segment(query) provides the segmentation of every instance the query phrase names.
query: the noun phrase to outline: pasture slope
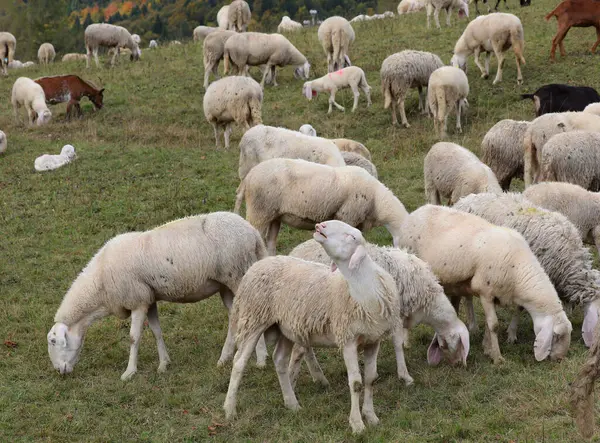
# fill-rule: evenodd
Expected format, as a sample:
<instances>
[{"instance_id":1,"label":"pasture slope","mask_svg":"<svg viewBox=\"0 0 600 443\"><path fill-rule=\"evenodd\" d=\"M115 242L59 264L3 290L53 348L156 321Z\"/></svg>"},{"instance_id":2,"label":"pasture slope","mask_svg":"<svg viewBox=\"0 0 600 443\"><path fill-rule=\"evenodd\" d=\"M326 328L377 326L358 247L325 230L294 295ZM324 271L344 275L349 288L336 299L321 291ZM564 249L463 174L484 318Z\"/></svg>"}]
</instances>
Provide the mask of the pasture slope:
<instances>
[{"instance_id":1,"label":"pasture slope","mask_svg":"<svg viewBox=\"0 0 600 443\"><path fill-rule=\"evenodd\" d=\"M202 46L191 44L145 52L140 62L133 64L124 57L116 68L85 71L83 64L56 63L46 68L10 72L9 78L0 78L0 127L9 136L9 149L0 159L0 441L201 441L210 437L219 441L353 441L348 424L349 398L343 358L337 350L319 350L319 359L332 385L327 391L315 386L304 370L296 388L302 408L297 414L285 409L271 359L265 371L249 366L240 391L237 421L225 422L222 409L231 367L217 368L216 363L226 332L226 312L218 298L192 305L160 304L160 316L172 363L167 374L156 374L158 360L154 338L146 327L141 348L138 374L128 384L119 381L128 359L128 323L109 317L90 328L80 362L72 375L61 378L51 366L47 353L46 336L65 291L96 250L111 237L130 230L144 230L186 215L233 208L237 178L239 128L235 128L230 151L215 151L212 128L206 123L202 108ZM506 363L495 367L482 353L482 316L479 312L480 332L473 336L467 368L428 367L425 358L432 331L422 325L412 333L406 360L416 383L408 389L395 378L396 363L388 340L379 356L379 377L375 392L375 408L382 423L366 431L361 441L576 441L578 437L568 411L566 392L586 354L580 335L581 313L576 310L572 346L566 361L536 363L533 357L533 333L530 318L520 324L518 345L504 344L509 313L501 308L501 347ZM287 67L280 73L280 87L266 89L262 117L266 124L296 129L310 122L321 136L354 138L369 147L381 178L412 211L424 202L421 161L434 140L432 121L418 115L416 91L406 102L411 129L390 126L390 112L383 109L378 70L385 56L407 48L436 52L447 64L455 42L467 22L452 16L453 27L426 31L424 13L393 19L355 25L356 39L350 53L353 62L364 70L373 89L373 106L367 110L362 95L356 114L335 112L328 117L326 96L309 102L301 95L301 84ZM519 100L520 92L532 92L545 83L562 82L600 87L597 57L587 53L595 38L593 29L572 29L566 40L567 57L552 64L548 61L550 42L557 26L542 19L556 4L548 0L534 0L531 8L519 8L514 0L509 0L510 11L521 16L526 34L524 85L517 87L514 57L507 57L503 83L493 88L494 60L490 80L483 80L469 59L470 106L462 135L454 134L454 119L449 120L450 140L477 152L485 132L501 118L533 119L533 103ZM20 74L32 77L73 72L105 86L105 108L95 114L85 99L83 119L65 123L65 105L53 107L54 121L46 127L30 129L14 124L10 102L11 85ZM313 27L289 38L312 61L312 78L326 74L326 62ZM79 157L73 164L51 173L34 173L33 160L42 153L58 153L67 142L75 146ZM284 254L311 234L283 228L278 249ZM368 240L390 245L388 233L378 228L367 235ZM348 90L338 94L338 101L349 110L352 98Z\"/></svg>"}]
</instances>

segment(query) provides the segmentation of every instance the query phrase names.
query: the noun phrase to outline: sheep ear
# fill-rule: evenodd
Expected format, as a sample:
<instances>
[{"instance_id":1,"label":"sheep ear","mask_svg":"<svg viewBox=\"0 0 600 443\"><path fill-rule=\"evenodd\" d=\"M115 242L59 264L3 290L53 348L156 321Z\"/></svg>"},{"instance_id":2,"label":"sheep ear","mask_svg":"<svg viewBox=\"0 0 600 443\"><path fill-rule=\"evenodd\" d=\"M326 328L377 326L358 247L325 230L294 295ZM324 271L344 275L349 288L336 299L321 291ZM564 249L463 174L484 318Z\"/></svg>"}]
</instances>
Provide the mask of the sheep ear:
<instances>
[{"instance_id":1,"label":"sheep ear","mask_svg":"<svg viewBox=\"0 0 600 443\"><path fill-rule=\"evenodd\" d=\"M345 62L347 66L352 66L352 64L350 58L349 59L348 55L344 55Z\"/></svg>"},{"instance_id":2,"label":"sheep ear","mask_svg":"<svg viewBox=\"0 0 600 443\"><path fill-rule=\"evenodd\" d=\"M541 361L547 358L550 353L552 343L553 335L553 322L549 319L540 330L537 334L534 344L534 354L537 361Z\"/></svg>"},{"instance_id":3,"label":"sheep ear","mask_svg":"<svg viewBox=\"0 0 600 443\"><path fill-rule=\"evenodd\" d=\"M304 92L307 99L312 99L312 89L310 85L305 85L304 88Z\"/></svg>"},{"instance_id":4,"label":"sheep ear","mask_svg":"<svg viewBox=\"0 0 600 443\"><path fill-rule=\"evenodd\" d=\"M365 247L363 245L359 245L351 257L349 263L349 269L352 270L356 269L361 263L367 255Z\"/></svg>"},{"instance_id":5,"label":"sheep ear","mask_svg":"<svg viewBox=\"0 0 600 443\"><path fill-rule=\"evenodd\" d=\"M332 261L330 267L331 272L335 272L338 269L336 263Z\"/></svg>"},{"instance_id":6,"label":"sheep ear","mask_svg":"<svg viewBox=\"0 0 600 443\"><path fill-rule=\"evenodd\" d=\"M592 343L593 343L594 331L598 322L598 309L592 303L586 310L582 327L582 334L584 342L587 347L591 347Z\"/></svg>"},{"instance_id":7,"label":"sheep ear","mask_svg":"<svg viewBox=\"0 0 600 443\"><path fill-rule=\"evenodd\" d=\"M429 365L434 365L434 366L439 364L442 358L442 352L438 342L437 332L434 336L432 341L428 349L427 354L427 361Z\"/></svg>"}]
</instances>

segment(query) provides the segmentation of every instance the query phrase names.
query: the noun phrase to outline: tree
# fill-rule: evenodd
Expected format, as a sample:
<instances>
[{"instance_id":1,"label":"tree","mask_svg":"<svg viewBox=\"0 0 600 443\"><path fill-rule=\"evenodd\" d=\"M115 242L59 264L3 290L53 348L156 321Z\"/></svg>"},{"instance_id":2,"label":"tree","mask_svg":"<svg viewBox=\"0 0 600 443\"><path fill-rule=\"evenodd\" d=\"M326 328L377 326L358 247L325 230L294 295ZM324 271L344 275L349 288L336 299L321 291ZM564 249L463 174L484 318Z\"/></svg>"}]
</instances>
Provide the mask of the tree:
<instances>
[{"instance_id":1,"label":"tree","mask_svg":"<svg viewBox=\"0 0 600 443\"><path fill-rule=\"evenodd\" d=\"M83 24L83 27L84 29L91 24L93 24L93 22L90 13L88 12Z\"/></svg>"},{"instance_id":2,"label":"tree","mask_svg":"<svg viewBox=\"0 0 600 443\"><path fill-rule=\"evenodd\" d=\"M156 14L155 20L152 26L151 31L155 34L162 36L164 32L164 26L162 21L160 18L159 14Z\"/></svg>"}]
</instances>

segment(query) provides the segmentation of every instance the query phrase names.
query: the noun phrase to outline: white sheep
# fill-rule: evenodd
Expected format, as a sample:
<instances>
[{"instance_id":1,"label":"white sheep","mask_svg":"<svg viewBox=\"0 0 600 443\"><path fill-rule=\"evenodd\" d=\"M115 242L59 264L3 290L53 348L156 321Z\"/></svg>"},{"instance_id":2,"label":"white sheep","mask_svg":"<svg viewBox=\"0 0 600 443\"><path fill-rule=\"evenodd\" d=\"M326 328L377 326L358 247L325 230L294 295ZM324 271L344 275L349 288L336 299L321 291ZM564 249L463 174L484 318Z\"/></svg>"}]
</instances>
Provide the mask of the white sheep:
<instances>
[{"instance_id":1,"label":"white sheep","mask_svg":"<svg viewBox=\"0 0 600 443\"><path fill-rule=\"evenodd\" d=\"M583 112L588 112L600 116L600 102L596 103L592 103L588 105L584 108Z\"/></svg>"},{"instance_id":2,"label":"white sheep","mask_svg":"<svg viewBox=\"0 0 600 443\"><path fill-rule=\"evenodd\" d=\"M523 81L520 63L525 64L523 53L524 47L524 32L520 19L513 14L503 13L494 13L487 15L479 16L469 23L456 43L453 56L451 62L452 66L458 67L466 72L467 66L467 57L474 53L474 61L482 73L482 78L489 78L489 56L493 51L498 62L497 74L492 84L496 84L502 80L502 69L505 57L503 53L512 47L515 55L517 70L517 81L520 85ZM486 52L485 69L478 58L481 51Z\"/></svg>"},{"instance_id":3,"label":"white sheep","mask_svg":"<svg viewBox=\"0 0 600 443\"><path fill-rule=\"evenodd\" d=\"M494 303L524 307L532 317L535 334L534 352L536 360L541 361L549 356L553 361L564 358L570 345L572 326L564 311L555 289L523 237L513 230L493 225L479 217L450 208L426 204L406 217L401 230L400 243L429 264L449 295L466 293L479 296L486 318L486 331L484 337L484 351L496 364L504 360L500 352L497 333L498 323Z\"/></svg>"},{"instance_id":4,"label":"white sheep","mask_svg":"<svg viewBox=\"0 0 600 443\"><path fill-rule=\"evenodd\" d=\"M87 60L87 54L75 53L67 53L69 54L65 54L62 58L62 62L83 61Z\"/></svg>"},{"instance_id":5,"label":"white sheep","mask_svg":"<svg viewBox=\"0 0 600 443\"><path fill-rule=\"evenodd\" d=\"M20 123L19 114L19 107L24 106L28 115L30 126L35 123L39 126L47 123L51 120L52 114L46 104L46 100L44 91L42 87L31 79L24 77L19 77L15 82L12 89L11 101L16 122Z\"/></svg>"},{"instance_id":6,"label":"white sheep","mask_svg":"<svg viewBox=\"0 0 600 443\"><path fill-rule=\"evenodd\" d=\"M24 63L18 60L13 60L12 62L8 63L7 67L10 69L20 69L24 68Z\"/></svg>"},{"instance_id":7,"label":"white sheep","mask_svg":"<svg viewBox=\"0 0 600 443\"><path fill-rule=\"evenodd\" d=\"M216 147L218 148L219 144L218 128L224 127L224 137L225 149L229 148L229 140L233 123L244 126L246 130L255 125L262 123L262 108L263 92L259 84L250 77L236 76L231 76L214 81L207 89L203 101L204 114L208 122L213 126L214 130Z\"/></svg>"},{"instance_id":8,"label":"white sheep","mask_svg":"<svg viewBox=\"0 0 600 443\"><path fill-rule=\"evenodd\" d=\"M456 144L447 142L438 142L431 147L424 160L424 186L427 201L432 204L441 204L444 198L449 199L448 205L456 203L460 198L473 193L490 193L501 194L502 190L492 170L478 159L472 152Z\"/></svg>"},{"instance_id":9,"label":"white sheep","mask_svg":"<svg viewBox=\"0 0 600 443\"><path fill-rule=\"evenodd\" d=\"M483 139L481 146L481 160L490 167L496 176L503 190L507 191L510 187L512 179L517 178L523 179L523 170L524 166L523 153L524 136L531 122L525 121L517 121L509 119L504 119L495 124L486 134Z\"/></svg>"},{"instance_id":10,"label":"white sheep","mask_svg":"<svg viewBox=\"0 0 600 443\"><path fill-rule=\"evenodd\" d=\"M421 51L405 50L388 56L381 65L380 74L384 99L384 108L388 109L391 104L392 114L392 124L397 125L396 109L400 108L401 122L406 128L410 127L406 117L404 102L409 89L417 87L419 94L419 110L426 115L428 111L426 97L423 88L428 86L429 78L434 71L445 65L436 54Z\"/></svg>"},{"instance_id":11,"label":"white sheep","mask_svg":"<svg viewBox=\"0 0 600 443\"><path fill-rule=\"evenodd\" d=\"M360 87L367 98L367 107L371 106L371 99L370 94L371 88L368 84L363 70L356 66L351 66L334 72L331 72L320 78L310 81L305 82L303 86L303 94L310 100L317 96L318 92L330 93L328 114L332 112L332 104L338 109L344 112L345 108L337 103L335 99L336 92L340 89L351 87L354 97L352 112L356 110L360 94L359 89Z\"/></svg>"},{"instance_id":12,"label":"white sheep","mask_svg":"<svg viewBox=\"0 0 600 443\"><path fill-rule=\"evenodd\" d=\"M395 247L400 233L400 227L407 214L406 210L398 198L384 185L362 168L353 166L333 167L297 159L276 158L265 161L252 168L237 189L236 206L245 198L246 204L246 219L260 231L262 237L267 240L267 247L270 254L275 255L277 236L282 223L300 229L310 229L313 223L331 218L338 219L365 231L377 226L385 226L392 236Z\"/></svg>"},{"instance_id":13,"label":"white sheep","mask_svg":"<svg viewBox=\"0 0 600 443\"><path fill-rule=\"evenodd\" d=\"M228 15L229 5L224 5L226 6L221 7L218 12L217 15L217 19L218 27L222 30L229 30Z\"/></svg>"},{"instance_id":14,"label":"white sheep","mask_svg":"<svg viewBox=\"0 0 600 443\"><path fill-rule=\"evenodd\" d=\"M363 15L365 14L361 14L357 16L350 20L350 23L366 21L367 20L367 16Z\"/></svg>"},{"instance_id":15,"label":"white sheep","mask_svg":"<svg viewBox=\"0 0 600 443\"><path fill-rule=\"evenodd\" d=\"M362 144L356 141L348 139L342 138L337 139L330 139L337 146L340 151L345 152L349 152L361 155L365 158L370 161L371 159L371 154L369 150Z\"/></svg>"},{"instance_id":16,"label":"white sheep","mask_svg":"<svg viewBox=\"0 0 600 443\"><path fill-rule=\"evenodd\" d=\"M210 34L213 32L217 31L219 28L207 26L198 26L194 29L193 34L193 41L196 42L203 40Z\"/></svg>"},{"instance_id":17,"label":"white sheep","mask_svg":"<svg viewBox=\"0 0 600 443\"><path fill-rule=\"evenodd\" d=\"M277 86L276 75L276 66L295 66L294 77L308 79L310 70L310 65L305 57L287 38L280 34L268 34L252 32L245 32L231 36L226 42L224 50L224 71L226 75L232 67L238 75L247 75L248 66L266 65L261 82L263 88L267 75L271 75L274 86Z\"/></svg>"},{"instance_id":18,"label":"white sheep","mask_svg":"<svg viewBox=\"0 0 600 443\"><path fill-rule=\"evenodd\" d=\"M317 133L315 129L309 124L304 124L299 128L298 132L302 133L302 134L314 137L318 136L317 135Z\"/></svg>"},{"instance_id":19,"label":"white sheep","mask_svg":"<svg viewBox=\"0 0 600 443\"><path fill-rule=\"evenodd\" d=\"M240 153L238 173L240 180L244 179L250 170L259 163L272 158L295 158L336 167L345 165L345 161L336 145L325 138L308 136L296 131L283 128L261 125L257 125L245 132L239 144ZM233 211L239 214L239 206Z\"/></svg>"},{"instance_id":20,"label":"white sheep","mask_svg":"<svg viewBox=\"0 0 600 443\"><path fill-rule=\"evenodd\" d=\"M450 19L453 9L457 8L459 17L469 16L468 3L466 0L426 0L427 16L427 28L430 28L430 18L433 14L437 29L441 28L439 20L439 14L442 9L446 11L446 22L447 26L451 26Z\"/></svg>"},{"instance_id":21,"label":"white sheep","mask_svg":"<svg viewBox=\"0 0 600 443\"><path fill-rule=\"evenodd\" d=\"M132 34L132 40L139 46L141 42L141 37L137 34Z\"/></svg>"},{"instance_id":22,"label":"white sheep","mask_svg":"<svg viewBox=\"0 0 600 443\"><path fill-rule=\"evenodd\" d=\"M68 144L68 145L63 146L59 155L44 154L36 158L34 164L34 169L39 172L51 171L59 168L71 162L77 158L76 152L73 146Z\"/></svg>"},{"instance_id":23,"label":"white sheep","mask_svg":"<svg viewBox=\"0 0 600 443\"><path fill-rule=\"evenodd\" d=\"M87 58L86 67L89 69L93 54L97 68L99 66L98 51L100 47L117 48L115 55L111 58L111 65L114 65L117 57L119 56L120 48L126 48L131 50L131 60L139 60L141 52L137 43L135 43L129 31L123 27L104 23L90 24L85 31L85 44L87 52Z\"/></svg>"},{"instance_id":24,"label":"white sheep","mask_svg":"<svg viewBox=\"0 0 600 443\"><path fill-rule=\"evenodd\" d=\"M554 286L560 299L565 303L581 305L585 311L582 333L586 345L590 346L600 311L600 272L592 268L592 257L588 249L583 244L578 230L564 215L540 208L520 194L510 193L500 195L486 193L463 197L454 208L483 218L493 224L513 229L521 234L525 239ZM508 342L515 342L519 316L516 312L508 330Z\"/></svg>"},{"instance_id":25,"label":"white sheep","mask_svg":"<svg viewBox=\"0 0 600 443\"><path fill-rule=\"evenodd\" d=\"M37 55L38 55L38 60L40 65L47 65L53 62L55 58L56 54L54 47L51 43L46 42L40 45Z\"/></svg>"},{"instance_id":26,"label":"white sheep","mask_svg":"<svg viewBox=\"0 0 600 443\"><path fill-rule=\"evenodd\" d=\"M423 0L401 0L397 7L397 11L398 15L401 15L409 13L414 13L422 10L426 8L426 2Z\"/></svg>"},{"instance_id":27,"label":"white sheep","mask_svg":"<svg viewBox=\"0 0 600 443\"><path fill-rule=\"evenodd\" d=\"M431 74L428 85L427 98L427 103L434 120L434 128L438 136L443 139L446 135L447 119L449 114L455 109L456 114L456 128L459 133L462 133L461 120L461 115L468 107L467 97L469 93L469 84L466 74L460 69L450 66L444 66L436 70Z\"/></svg>"},{"instance_id":28,"label":"white sheep","mask_svg":"<svg viewBox=\"0 0 600 443\"><path fill-rule=\"evenodd\" d=\"M397 374L407 385L412 383L413 379L408 372L404 357L404 346L407 330L422 322L432 327L436 332L427 353L428 364L437 365L445 355L451 363L461 362L466 365L466 361L469 351L469 333L464 323L460 320L438 281L428 265L416 256L396 248L382 247L368 243L366 247L369 256L395 280L399 295L399 304L397 323L392 336L397 362ZM331 264L331 259L315 240L309 240L297 246L290 252L290 256L327 265ZM307 353L305 357L313 379L327 385L328 383L316 360L310 361L315 356L310 349L306 349ZM290 364L290 372L293 385L298 374L303 349L295 345Z\"/></svg>"},{"instance_id":29,"label":"white sheep","mask_svg":"<svg viewBox=\"0 0 600 443\"><path fill-rule=\"evenodd\" d=\"M16 38L11 33L7 32L0 32L0 67L3 75L8 75L7 69L8 65L14 60L14 56L16 49Z\"/></svg>"},{"instance_id":30,"label":"white sheep","mask_svg":"<svg viewBox=\"0 0 600 443\"><path fill-rule=\"evenodd\" d=\"M72 372L80 354L87 329L94 321L112 314L122 319L131 316L131 346L128 366L120 379L129 380L137 371L137 356L146 317L156 339L160 363L157 371L165 372L170 361L159 324L157 302L162 301L185 303L201 301L219 292L226 308L230 309L242 277L252 264L266 256L265 247L256 230L240 217L228 212L216 212L179 219L145 232L132 232L119 235L111 239L98 251L71 285L55 315L54 324L47 336L49 354L54 367L62 374ZM220 366L234 352L235 342L230 320L228 334L219 361ZM257 365L265 366L266 350L263 342L257 349Z\"/></svg>"},{"instance_id":31,"label":"white sheep","mask_svg":"<svg viewBox=\"0 0 600 443\"><path fill-rule=\"evenodd\" d=\"M361 155L353 152L342 151L341 154L346 166L356 166L360 167L364 169L371 175L375 178L378 179L378 174L377 170L375 166L372 162Z\"/></svg>"},{"instance_id":32,"label":"white sheep","mask_svg":"<svg viewBox=\"0 0 600 443\"><path fill-rule=\"evenodd\" d=\"M277 33L290 32L294 32L299 30L303 28L302 24L293 20L291 20L289 16L283 16L280 23L277 28Z\"/></svg>"},{"instance_id":33,"label":"white sheep","mask_svg":"<svg viewBox=\"0 0 600 443\"><path fill-rule=\"evenodd\" d=\"M173 40L169 42L169 46L171 47L181 45L183 44L179 41L177 40Z\"/></svg>"},{"instance_id":34,"label":"white sheep","mask_svg":"<svg viewBox=\"0 0 600 443\"><path fill-rule=\"evenodd\" d=\"M23 63L22 67L25 68L27 68L35 65L36 64L32 61L28 61L24 63Z\"/></svg>"},{"instance_id":35,"label":"white sheep","mask_svg":"<svg viewBox=\"0 0 600 443\"><path fill-rule=\"evenodd\" d=\"M318 38L322 46L327 58L328 68L328 72L333 72L348 66L352 65L348 55L350 44L355 40L355 34L353 29L349 22L344 18L339 16L334 16L326 19L318 28Z\"/></svg>"},{"instance_id":36,"label":"white sheep","mask_svg":"<svg viewBox=\"0 0 600 443\"><path fill-rule=\"evenodd\" d=\"M155 40L150 40L149 45L149 49L154 49L158 48L158 42Z\"/></svg>"},{"instance_id":37,"label":"white sheep","mask_svg":"<svg viewBox=\"0 0 600 443\"><path fill-rule=\"evenodd\" d=\"M240 33L242 32L246 32L251 19L251 11L249 6L247 2L243 0L233 0L230 4L227 12L227 16L228 30L232 30Z\"/></svg>"},{"instance_id":38,"label":"white sheep","mask_svg":"<svg viewBox=\"0 0 600 443\"><path fill-rule=\"evenodd\" d=\"M258 262L250 268L242 280L235 298L232 313L236 327L236 338L239 348L235 357L224 408L227 419L235 418L237 392L248 359L261 334L270 327L277 339L273 358L286 407L295 411L300 408L292 387L288 367L294 342L306 347L315 346L336 347L343 352L351 397L351 408L349 420L353 433L361 433L365 428L360 412L371 426L379 422L373 408L373 383L377 376L377 357L380 341L386 333L393 328L397 314L398 292L393 278L370 258L365 247L366 243L360 231L336 220L316 224L314 236L334 262L337 272L331 272L328 266L286 256L269 257ZM362 384L358 360L358 344L364 349L364 398L362 412L359 403Z\"/></svg>"},{"instance_id":39,"label":"white sheep","mask_svg":"<svg viewBox=\"0 0 600 443\"><path fill-rule=\"evenodd\" d=\"M8 144L7 142L7 138L6 134L2 131L0 129L0 154L4 153L7 149Z\"/></svg>"},{"instance_id":40,"label":"white sheep","mask_svg":"<svg viewBox=\"0 0 600 443\"><path fill-rule=\"evenodd\" d=\"M209 82L209 78L211 71L217 79L220 78L218 72L219 62L224 58L224 50L226 41L233 35L235 34L235 31L222 30L218 30L208 35L204 40L203 47L204 80L204 89L208 88Z\"/></svg>"}]
</instances>

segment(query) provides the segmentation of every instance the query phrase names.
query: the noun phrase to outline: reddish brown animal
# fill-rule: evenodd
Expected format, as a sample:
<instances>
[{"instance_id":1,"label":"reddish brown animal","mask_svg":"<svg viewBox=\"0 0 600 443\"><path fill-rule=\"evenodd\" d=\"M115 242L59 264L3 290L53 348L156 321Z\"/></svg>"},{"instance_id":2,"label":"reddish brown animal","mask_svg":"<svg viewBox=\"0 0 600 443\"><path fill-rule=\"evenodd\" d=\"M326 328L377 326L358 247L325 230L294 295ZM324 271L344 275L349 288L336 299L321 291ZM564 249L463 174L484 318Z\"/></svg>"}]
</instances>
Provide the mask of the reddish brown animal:
<instances>
[{"instance_id":1,"label":"reddish brown animal","mask_svg":"<svg viewBox=\"0 0 600 443\"><path fill-rule=\"evenodd\" d=\"M591 48L591 53L595 52L596 48L600 43L600 1L592 0L564 0L552 11L544 18L547 22L553 17L557 17L558 27L558 31L553 39L550 56L551 60L555 60L556 47L559 46L562 58L566 55L563 44L563 40L571 27L596 27L597 40Z\"/></svg>"},{"instance_id":2,"label":"reddish brown animal","mask_svg":"<svg viewBox=\"0 0 600 443\"><path fill-rule=\"evenodd\" d=\"M55 104L67 102L67 118L71 118L74 107L79 117L83 114L79 102L83 97L87 97L94 105L96 109L101 109L103 105L103 94L104 88L99 89L75 75L60 75L58 76L43 77L35 80L43 89L45 94L47 104Z\"/></svg>"}]
</instances>

